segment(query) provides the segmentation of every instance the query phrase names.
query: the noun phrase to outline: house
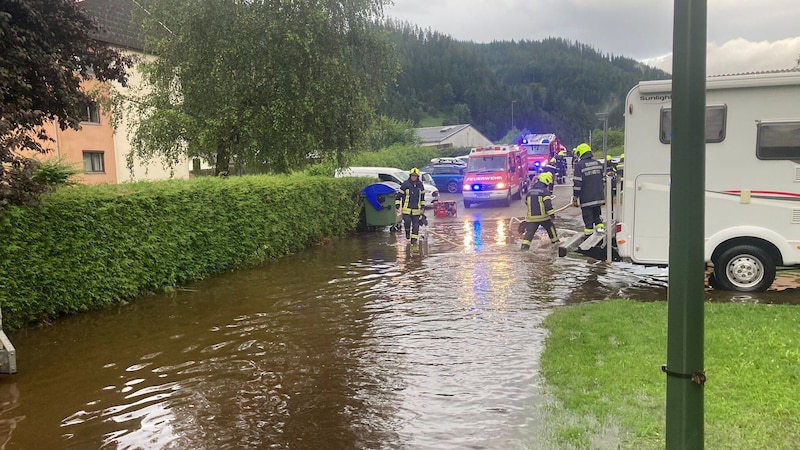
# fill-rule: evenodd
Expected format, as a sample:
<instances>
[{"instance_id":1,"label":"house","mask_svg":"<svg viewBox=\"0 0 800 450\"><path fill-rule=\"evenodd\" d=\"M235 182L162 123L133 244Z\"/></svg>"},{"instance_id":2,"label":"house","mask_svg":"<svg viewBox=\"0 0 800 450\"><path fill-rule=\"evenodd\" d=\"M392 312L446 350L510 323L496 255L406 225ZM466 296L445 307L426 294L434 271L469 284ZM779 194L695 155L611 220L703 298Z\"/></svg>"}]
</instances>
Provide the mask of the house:
<instances>
[{"instance_id":1,"label":"house","mask_svg":"<svg viewBox=\"0 0 800 450\"><path fill-rule=\"evenodd\" d=\"M123 117L115 129L112 125L112 118L109 111L105 111L96 104L89 104L79 130L62 130L54 123L46 126L48 134L53 140L44 146L53 150L50 154L63 160L67 163L83 169L80 181L88 184L107 183L119 183L135 180L155 180L171 178L189 178L190 166L188 158L172 168L165 167L160 161L145 161L134 157L133 174L127 167L126 159L132 148L129 138L129 122ZM135 4L132 0L84 0L79 4L92 15L101 27L101 31L91 36L97 40L103 42L132 58L135 63L151 56L145 55L143 39L132 22L131 11ZM135 65L128 73L128 86L124 87L112 82L112 88L123 94L140 89L143 83L141 74ZM81 86L85 89L92 89L100 86L98 81L87 81Z\"/></svg>"},{"instance_id":2,"label":"house","mask_svg":"<svg viewBox=\"0 0 800 450\"><path fill-rule=\"evenodd\" d=\"M492 141L487 138L469 124L461 124L459 125L453 125L432 127L416 128L415 132L420 141L422 146L435 146L439 148L458 147L479 147L492 145Z\"/></svg>"}]
</instances>

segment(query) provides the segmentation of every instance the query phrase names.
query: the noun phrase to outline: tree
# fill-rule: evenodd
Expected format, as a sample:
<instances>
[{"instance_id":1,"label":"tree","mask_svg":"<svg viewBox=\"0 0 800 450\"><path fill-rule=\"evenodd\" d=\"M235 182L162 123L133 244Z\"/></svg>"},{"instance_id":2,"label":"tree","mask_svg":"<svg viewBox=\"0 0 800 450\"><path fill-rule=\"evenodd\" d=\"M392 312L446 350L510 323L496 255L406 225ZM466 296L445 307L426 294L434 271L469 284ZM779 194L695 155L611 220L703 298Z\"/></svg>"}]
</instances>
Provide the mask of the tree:
<instances>
[{"instance_id":1,"label":"tree","mask_svg":"<svg viewBox=\"0 0 800 450\"><path fill-rule=\"evenodd\" d=\"M343 163L346 155L362 145L374 119L376 107L398 68L388 41L371 25L382 13L385 0L359 0L354 2L294 0L141 0L147 51L157 57L141 65L150 92L129 103L134 121L133 151L145 160L158 156L175 163L183 155L214 161L217 174L226 174L232 159L252 169L283 173L304 166L309 154Z\"/></svg>"},{"instance_id":2,"label":"tree","mask_svg":"<svg viewBox=\"0 0 800 450\"><path fill-rule=\"evenodd\" d=\"M622 128L609 127L607 128L606 147L610 155L618 155L623 152L624 138L624 132ZM589 144L595 157L603 157L603 132L602 128L597 128L592 131L592 142Z\"/></svg>"},{"instance_id":3,"label":"tree","mask_svg":"<svg viewBox=\"0 0 800 450\"><path fill-rule=\"evenodd\" d=\"M378 151L396 144L411 146L419 144L419 139L415 132L413 125L410 121L400 121L381 115L373 123L366 140L365 149L369 151Z\"/></svg>"},{"instance_id":4,"label":"tree","mask_svg":"<svg viewBox=\"0 0 800 450\"><path fill-rule=\"evenodd\" d=\"M5 0L0 7L0 36L4 37L0 56L0 209L9 204L33 203L39 194L47 189L46 184L36 182L32 177L38 166L35 160L20 155L20 151L25 150L43 153L47 150L40 144L50 139L41 125L54 119L62 129L70 128L79 129L79 121L91 99L89 94L81 90L81 81L93 78L100 80L115 80L124 84L126 80L126 68L130 67L131 61L120 53L89 37L98 27L76 0Z\"/></svg>"},{"instance_id":5,"label":"tree","mask_svg":"<svg viewBox=\"0 0 800 450\"><path fill-rule=\"evenodd\" d=\"M454 119L456 124L469 124L471 121L471 114L470 109L468 105L464 103L458 103L453 107L453 111Z\"/></svg>"}]
</instances>

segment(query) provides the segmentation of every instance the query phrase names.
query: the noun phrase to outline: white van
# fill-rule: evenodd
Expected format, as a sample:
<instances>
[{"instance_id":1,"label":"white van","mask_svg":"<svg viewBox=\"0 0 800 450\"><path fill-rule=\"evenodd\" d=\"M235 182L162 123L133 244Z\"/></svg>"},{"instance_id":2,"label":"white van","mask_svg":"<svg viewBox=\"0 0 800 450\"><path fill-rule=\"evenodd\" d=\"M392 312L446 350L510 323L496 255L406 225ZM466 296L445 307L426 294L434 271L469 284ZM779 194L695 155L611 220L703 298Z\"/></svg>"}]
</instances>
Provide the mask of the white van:
<instances>
[{"instance_id":1,"label":"white van","mask_svg":"<svg viewBox=\"0 0 800 450\"><path fill-rule=\"evenodd\" d=\"M375 178L384 181L388 181L400 184L408 178L408 171L396 168L386 167L349 167L345 168L337 169L335 173L335 177L364 177ZM432 203L439 200L439 190L435 185L430 174L423 172L422 177L423 185L425 190L427 207L432 207Z\"/></svg>"}]
</instances>

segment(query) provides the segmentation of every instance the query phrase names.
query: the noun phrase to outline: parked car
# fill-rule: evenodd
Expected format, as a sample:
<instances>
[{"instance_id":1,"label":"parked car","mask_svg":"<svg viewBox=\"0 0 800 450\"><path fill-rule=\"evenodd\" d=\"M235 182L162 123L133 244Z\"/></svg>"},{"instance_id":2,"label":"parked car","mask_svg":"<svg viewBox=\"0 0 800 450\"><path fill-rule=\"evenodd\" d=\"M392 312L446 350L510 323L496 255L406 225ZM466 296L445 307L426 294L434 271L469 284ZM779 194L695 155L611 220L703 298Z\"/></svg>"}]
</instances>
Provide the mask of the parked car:
<instances>
[{"instance_id":1,"label":"parked car","mask_svg":"<svg viewBox=\"0 0 800 450\"><path fill-rule=\"evenodd\" d=\"M386 167L350 167L339 169L335 172L335 177L368 177L400 184L408 178L408 171L396 168ZM422 179L426 195L427 207L433 207L432 203L438 201L439 197L439 191L430 176L426 179L425 174L423 174Z\"/></svg>"},{"instance_id":2,"label":"parked car","mask_svg":"<svg viewBox=\"0 0 800 450\"><path fill-rule=\"evenodd\" d=\"M438 189L451 193L456 193L462 190L463 181L466 165L458 163L436 163L421 168L421 171L430 173L435 184Z\"/></svg>"}]
</instances>

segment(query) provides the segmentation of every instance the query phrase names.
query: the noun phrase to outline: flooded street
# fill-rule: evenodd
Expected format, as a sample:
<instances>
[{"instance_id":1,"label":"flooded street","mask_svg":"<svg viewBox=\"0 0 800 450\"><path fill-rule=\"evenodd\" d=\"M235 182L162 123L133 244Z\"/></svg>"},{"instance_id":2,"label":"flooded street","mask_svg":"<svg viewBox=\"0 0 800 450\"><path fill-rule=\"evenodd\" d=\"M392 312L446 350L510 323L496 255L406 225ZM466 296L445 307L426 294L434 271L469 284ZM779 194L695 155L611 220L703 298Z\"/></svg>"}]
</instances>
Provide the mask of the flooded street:
<instances>
[{"instance_id":1,"label":"flooded street","mask_svg":"<svg viewBox=\"0 0 800 450\"><path fill-rule=\"evenodd\" d=\"M620 296L652 301L666 299L665 271L598 262L573 255L558 259L555 249L542 241L528 252L519 252L519 244L510 236L507 218L523 210L518 200L508 208L459 208L459 217L431 220L426 244L414 250L389 231L359 234L252 268L202 281L168 294L148 296L122 306L60 320L50 326L8 333L17 350L19 374L0 377L0 449L380 449L540 448L543 395L537 366L545 334L540 322L556 306ZM776 301L797 297L783 290L749 295L748 301ZM710 300L735 301L733 293L709 292ZM576 224L566 215L556 223L564 229Z\"/></svg>"}]
</instances>

